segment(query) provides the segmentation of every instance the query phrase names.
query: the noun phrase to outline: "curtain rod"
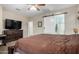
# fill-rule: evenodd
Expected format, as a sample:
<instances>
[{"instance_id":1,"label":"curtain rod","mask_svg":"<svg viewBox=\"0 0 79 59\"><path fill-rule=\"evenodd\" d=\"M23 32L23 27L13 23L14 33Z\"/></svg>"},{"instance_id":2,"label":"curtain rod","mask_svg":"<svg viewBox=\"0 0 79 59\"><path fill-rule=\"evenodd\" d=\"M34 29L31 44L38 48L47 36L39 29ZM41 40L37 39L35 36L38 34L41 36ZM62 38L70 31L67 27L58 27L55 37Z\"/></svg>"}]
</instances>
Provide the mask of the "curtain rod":
<instances>
[{"instance_id":1,"label":"curtain rod","mask_svg":"<svg viewBox=\"0 0 79 59\"><path fill-rule=\"evenodd\" d=\"M42 17L46 17L53 16L63 14L68 14L68 12L64 12L62 13L56 14L46 15L48 16L44 16Z\"/></svg>"}]
</instances>

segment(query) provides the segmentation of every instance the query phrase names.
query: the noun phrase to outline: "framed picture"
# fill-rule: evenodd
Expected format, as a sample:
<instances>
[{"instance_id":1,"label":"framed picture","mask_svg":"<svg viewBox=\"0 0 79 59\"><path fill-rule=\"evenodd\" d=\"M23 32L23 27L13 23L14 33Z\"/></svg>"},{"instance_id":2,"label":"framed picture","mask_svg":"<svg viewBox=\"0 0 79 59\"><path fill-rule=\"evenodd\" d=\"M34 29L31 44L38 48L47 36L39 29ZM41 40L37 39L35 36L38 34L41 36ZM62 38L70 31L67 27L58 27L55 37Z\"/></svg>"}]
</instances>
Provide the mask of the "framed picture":
<instances>
[{"instance_id":1,"label":"framed picture","mask_svg":"<svg viewBox=\"0 0 79 59\"><path fill-rule=\"evenodd\" d=\"M42 21L38 21L38 27L42 27Z\"/></svg>"}]
</instances>

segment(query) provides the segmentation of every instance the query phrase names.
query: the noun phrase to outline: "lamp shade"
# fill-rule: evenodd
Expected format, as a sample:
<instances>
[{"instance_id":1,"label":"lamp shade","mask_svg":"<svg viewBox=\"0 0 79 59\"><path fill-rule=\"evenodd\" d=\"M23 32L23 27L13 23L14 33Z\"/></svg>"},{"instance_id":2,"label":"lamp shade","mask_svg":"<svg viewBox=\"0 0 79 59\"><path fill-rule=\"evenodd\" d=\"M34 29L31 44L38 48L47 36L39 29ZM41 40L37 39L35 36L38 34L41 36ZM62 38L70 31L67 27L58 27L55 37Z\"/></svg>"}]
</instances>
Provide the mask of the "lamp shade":
<instances>
[{"instance_id":1,"label":"lamp shade","mask_svg":"<svg viewBox=\"0 0 79 59\"><path fill-rule=\"evenodd\" d=\"M78 33L78 28L75 28L73 29L74 33Z\"/></svg>"}]
</instances>

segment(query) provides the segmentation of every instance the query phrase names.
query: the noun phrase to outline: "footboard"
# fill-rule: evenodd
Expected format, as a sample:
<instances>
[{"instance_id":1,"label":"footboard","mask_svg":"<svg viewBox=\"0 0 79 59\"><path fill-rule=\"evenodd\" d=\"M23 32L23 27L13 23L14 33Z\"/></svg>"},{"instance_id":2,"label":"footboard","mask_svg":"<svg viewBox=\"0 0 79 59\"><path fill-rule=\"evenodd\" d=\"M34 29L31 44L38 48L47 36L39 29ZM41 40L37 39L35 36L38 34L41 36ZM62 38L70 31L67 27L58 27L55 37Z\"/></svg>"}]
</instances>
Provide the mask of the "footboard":
<instances>
[{"instance_id":1,"label":"footboard","mask_svg":"<svg viewBox=\"0 0 79 59\"><path fill-rule=\"evenodd\" d=\"M13 54L15 50L15 47L14 46L10 46L9 48L8 46L8 54Z\"/></svg>"}]
</instances>

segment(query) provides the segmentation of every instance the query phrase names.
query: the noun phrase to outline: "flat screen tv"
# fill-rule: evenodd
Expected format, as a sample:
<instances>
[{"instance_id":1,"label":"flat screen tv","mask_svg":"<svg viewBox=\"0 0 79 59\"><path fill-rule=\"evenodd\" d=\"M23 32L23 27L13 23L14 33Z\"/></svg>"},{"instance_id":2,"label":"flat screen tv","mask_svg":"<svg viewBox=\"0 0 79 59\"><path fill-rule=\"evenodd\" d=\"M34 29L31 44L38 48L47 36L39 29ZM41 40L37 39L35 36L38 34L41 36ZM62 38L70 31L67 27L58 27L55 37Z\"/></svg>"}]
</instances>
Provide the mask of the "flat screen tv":
<instances>
[{"instance_id":1,"label":"flat screen tv","mask_svg":"<svg viewBox=\"0 0 79 59\"><path fill-rule=\"evenodd\" d=\"M21 26L22 22L21 21L17 21L9 19L6 19L5 22L5 29L21 29L21 28L22 24Z\"/></svg>"}]
</instances>

